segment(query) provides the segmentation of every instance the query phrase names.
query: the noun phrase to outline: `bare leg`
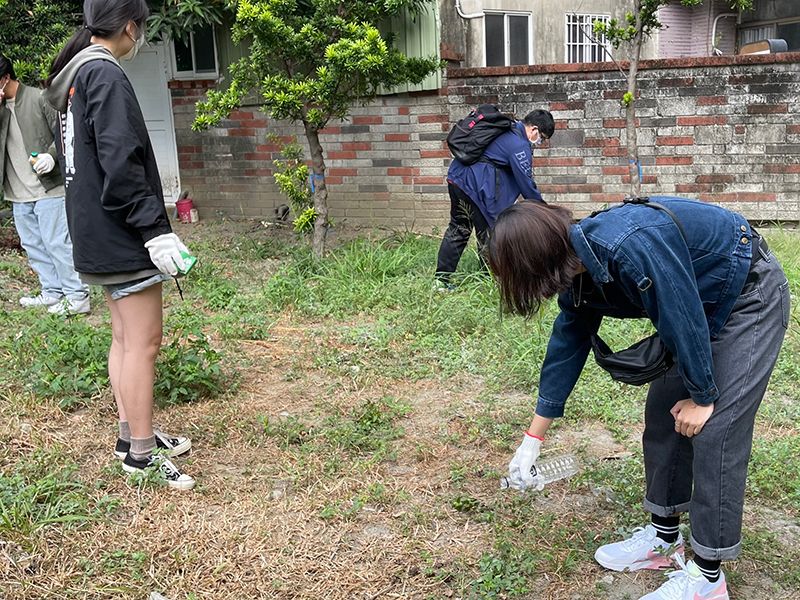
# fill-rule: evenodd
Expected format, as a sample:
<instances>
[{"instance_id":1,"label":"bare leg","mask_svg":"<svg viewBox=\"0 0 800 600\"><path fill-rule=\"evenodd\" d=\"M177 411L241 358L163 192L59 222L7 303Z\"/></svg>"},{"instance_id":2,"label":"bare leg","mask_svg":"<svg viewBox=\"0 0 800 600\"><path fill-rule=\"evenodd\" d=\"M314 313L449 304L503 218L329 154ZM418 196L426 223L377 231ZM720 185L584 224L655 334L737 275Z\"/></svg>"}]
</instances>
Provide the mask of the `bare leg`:
<instances>
[{"instance_id":1,"label":"bare leg","mask_svg":"<svg viewBox=\"0 0 800 600\"><path fill-rule=\"evenodd\" d=\"M153 435L152 419L153 409L153 387L155 376L155 360L160 348L162 337L162 285L158 284L114 302L121 327L121 353L114 355L113 341L109 365L110 377L114 361L117 381L115 396L122 405L121 414L125 414L131 430L131 438L146 439Z\"/></svg>"},{"instance_id":2,"label":"bare leg","mask_svg":"<svg viewBox=\"0 0 800 600\"><path fill-rule=\"evenodd\" d=\"M119 313L116 302L118 302L111 299L110 294L105 292L106 302L111 314L112 336L112 341L108 357L108 369L110 382L118 410L119 417L119 421L123 422L127 421L127 416L120 395L120 378L124 345L124 341L122 323L122 317Z\"/></svg>"}]
</instances>

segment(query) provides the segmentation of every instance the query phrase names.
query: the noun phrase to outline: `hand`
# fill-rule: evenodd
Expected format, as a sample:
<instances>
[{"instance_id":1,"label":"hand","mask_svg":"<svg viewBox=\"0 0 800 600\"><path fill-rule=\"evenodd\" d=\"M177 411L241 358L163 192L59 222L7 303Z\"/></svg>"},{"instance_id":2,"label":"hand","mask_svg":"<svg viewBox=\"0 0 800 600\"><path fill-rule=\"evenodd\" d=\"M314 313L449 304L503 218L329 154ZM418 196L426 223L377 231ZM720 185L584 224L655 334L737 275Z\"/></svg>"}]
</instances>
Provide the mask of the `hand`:
<instances>
[{"instance_id":1,"label":"hand","mask_svg":"<svg viewBox=\"0 0 800 600\"><path fill-rule=\"evenodd\" d=\"M540 490L544 487L542 483L537 483L531 472L532 468L535 464L539 456L542 442L541 439L532 436L526 432L522 441L509 465L509 479L510 487L522 490L533 488Z\"/></svg>"},{"instance_id":2,"label":"hand","mask_svg":"<svg viewBox=\"0 0 800 600\"><path fill-rule=\"evenodd\" d=\"M175 233L168 233L156 237L143 244L148 250L153 263L162 273L175 276L185 269L184 260L180 252L188 253L188 250Z\"/></svg>"},{"instance_id":3,"label":"hand","mask_svg":"<svg viewBox=\"0 0 800 600\"><path fill-rule=\"evenodd\" d=\"M43 153L38 155L38 156L33 164L34 171L40 176L51 172L55 166L55 161L52 155L48 153Z\"/></svg>"},{"instance_id":4,"label":"hand","mask_svg":"<svg viewBox=\"0 0 800 600\"><path fill-rule=\"evenodd\" d=\"M681 434L690 438L699 434L712 414L714 409L714 405L698 405L690 398L677 402L670 411L675 420L675 430Z\"/></svg>"}]
</instances>

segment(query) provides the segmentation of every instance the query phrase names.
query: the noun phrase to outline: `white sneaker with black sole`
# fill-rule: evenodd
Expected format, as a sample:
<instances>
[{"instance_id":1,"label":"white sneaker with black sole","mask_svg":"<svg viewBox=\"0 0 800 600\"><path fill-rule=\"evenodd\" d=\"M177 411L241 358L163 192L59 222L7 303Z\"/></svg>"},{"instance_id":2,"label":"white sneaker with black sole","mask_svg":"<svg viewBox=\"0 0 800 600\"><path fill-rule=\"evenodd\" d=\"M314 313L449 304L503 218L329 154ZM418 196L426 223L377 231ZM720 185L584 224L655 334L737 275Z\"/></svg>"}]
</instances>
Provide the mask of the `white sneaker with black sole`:
<instances>
[{"instance_id":1,"label":"white sneaker with black sole","mask_svg":"<svg viewBox=\"0 0 800 600\"><path fill-rule=\"evenodd\" d=\"M52 296L41 293L36 296L25 296L20 298L19 302L22 307L29 308L47 308L57 304L63 299L63 296Z\"/></svg>"},{"instance_id":2,"label":"white sneaker with black sole","mask_svg":"<svg viewBox=\"0 0 800 600\"><path fill-rule=\"evenodd\" d=\"M683 557L684 553L684 543L681 534L673 545L657 537L657 532L651 524L643 528L636 528L630 538L602 546L595 552L595 560L605 568L616 571L635 571L645 569L658 570L672 567L672 558L676 555Z\"/></svg>"},{"instance_id":3,"label":"white sneaker with black sole","mask_svg":"<svg viewBox=\"0 0 800 600\"><path fill-rule=\"evenodd\" d=\"M149 468L157 468L163 477L167 486L174 489L183 490L192 490L195 486L195 480L190 476L181 472L175 464L166 457L158 454L152 455L142 461L134 460L129 453L123 458L122 467L124 471L131 474L143 472Z\"/></svg>"},{"instance_id":4,"label":"white sneaker with black sole","mask_svg":"<svg viewBox=\"0 0 800 600\"><path fill-rule=\"evenodd\" d=\"M169 457L176 457L184 454L190 451L192 446L191 441L188 437L167 434L157 429L153 429L156 442L156 448ZM130 442L118 438L116 442L114 453L120 460L124 459L130 449Z\"/></svg>"}]
</instances>

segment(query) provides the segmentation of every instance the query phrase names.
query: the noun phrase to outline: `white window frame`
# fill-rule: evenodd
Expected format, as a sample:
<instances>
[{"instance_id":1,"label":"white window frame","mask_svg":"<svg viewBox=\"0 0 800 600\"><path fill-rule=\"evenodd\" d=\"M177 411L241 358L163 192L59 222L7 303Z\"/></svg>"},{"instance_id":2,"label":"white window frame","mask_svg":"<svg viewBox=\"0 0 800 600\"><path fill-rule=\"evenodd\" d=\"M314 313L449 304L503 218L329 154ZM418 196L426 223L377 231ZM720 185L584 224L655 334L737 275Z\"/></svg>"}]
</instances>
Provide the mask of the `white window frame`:
<instances>
[{"instance_id":1,"label":"white window frame","mask_svg":"<svg viewBox=\"0 0 800 600\"><path fill-rule=\"evenodd\" d=\"M215 64L214 71L208 71L198 72L194 69L190 71L178 71L177 64L177 60L174 40L170 42L170 56L172 71L172 78L175 80L200 80L217 79L219 76L219 56L216 32L216 27L212 25L212 36L214 48L214 58ZM195 55L194 32L189 33L189 44L192 54L193 67L195 62Z\"/></svg>"},{"instance_id":2,"label":"white window frame","mask_svg":"<svg viewBox=\"0 0 800 600\"><path fill-rule=\"evenodd\" d=\"M504 66L510 66L509 16L527 17L528 23L528 65L533 64L533 41L532 12L484 10L484 14L489 15L504 15L504 37L505 43ZM486 25L484 21L482 30L484 55L483 58L483 66L487 67L486 36Z\"/></svg>"},{"instance_id":3,"label":"white window frame","mask_svg":"<svg viewBox=\"0 0 800 600\"><path fill-rule=\"evenodd\" d=\"M609 62L611 59L609 55L611 50L610 46L603 36L603 40L592 41L584 35L580 35L578 40L571 42L570 40L571 18L584 18L584 23L577 22L577 26L587 32L592 40L596 37L593 30L593 24L596 20L600 20L606 23L610 22L611 16L602 14L570 13L565 13L565 41L564 45L565 49L564 62L570 64L575 64L591 62ZM580 57L578 61L570 61L570 49L577 47ZM591 60L591 50L597 47L600 51L601 60L597 61ZM590 24L590 29L586 31L586 23Z\"/></svg>"}]
</instances>

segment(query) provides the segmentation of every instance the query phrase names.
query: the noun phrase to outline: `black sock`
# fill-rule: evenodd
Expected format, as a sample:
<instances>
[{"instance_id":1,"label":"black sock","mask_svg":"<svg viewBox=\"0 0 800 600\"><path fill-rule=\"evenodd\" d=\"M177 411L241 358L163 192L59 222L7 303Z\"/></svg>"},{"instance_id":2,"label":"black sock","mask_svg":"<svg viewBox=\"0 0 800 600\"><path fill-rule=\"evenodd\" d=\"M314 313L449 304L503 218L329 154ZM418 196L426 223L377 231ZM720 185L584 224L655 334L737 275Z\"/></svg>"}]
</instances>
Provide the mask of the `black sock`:
<instances>
[{"instance_id":1,"label":"black sock","mask_svg":"<svg viewBox=\"0 0 800 600\"><path fill-rule=\"evenodd\" d=\"M656 531L657 537L667 543L671 544L677 541L679 534L679 524L680 516L663 517L653 514L652 513L651 520L652 525Z\"/></svg>"},{"instance_id":2,"label":"black sock","mask_svg":"<svg viewBox=\"0 0 800 600\"><path fill-rule=\"evenodd\" d=\"M705 578L709 581L713 583L719 580L721 572L721 561L717 560L707 560L695 554L695 563L698 567Z\"/></svg>"}]
</instances>

